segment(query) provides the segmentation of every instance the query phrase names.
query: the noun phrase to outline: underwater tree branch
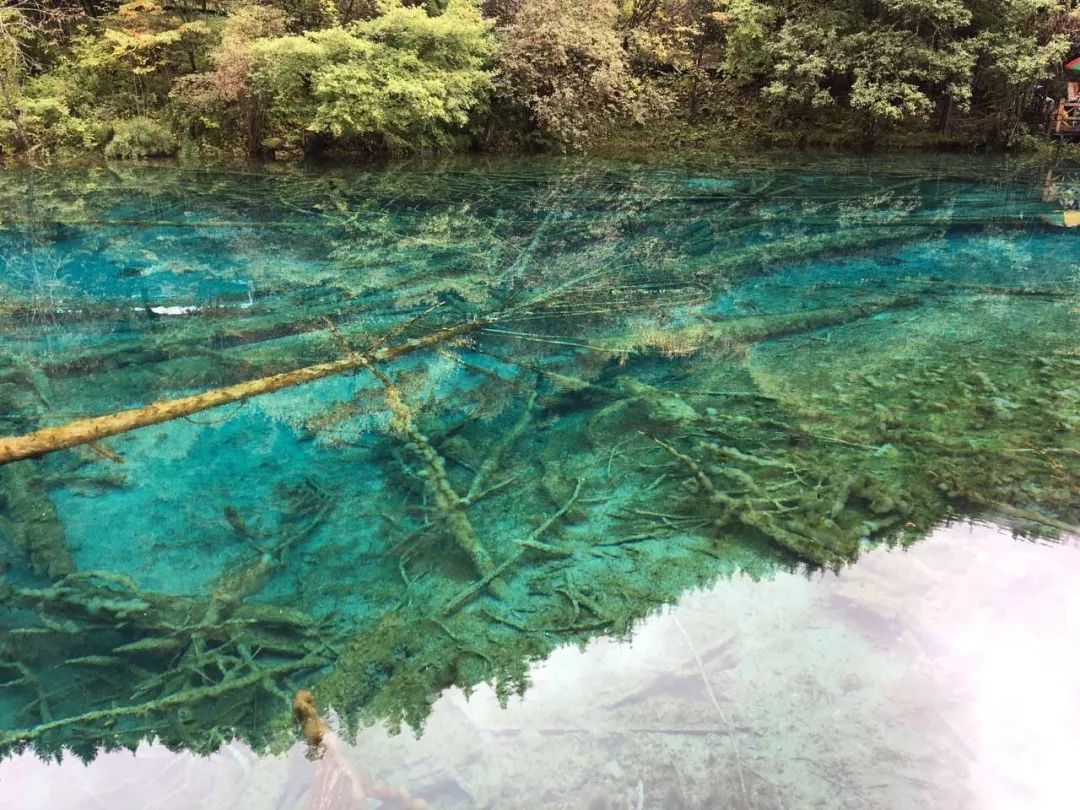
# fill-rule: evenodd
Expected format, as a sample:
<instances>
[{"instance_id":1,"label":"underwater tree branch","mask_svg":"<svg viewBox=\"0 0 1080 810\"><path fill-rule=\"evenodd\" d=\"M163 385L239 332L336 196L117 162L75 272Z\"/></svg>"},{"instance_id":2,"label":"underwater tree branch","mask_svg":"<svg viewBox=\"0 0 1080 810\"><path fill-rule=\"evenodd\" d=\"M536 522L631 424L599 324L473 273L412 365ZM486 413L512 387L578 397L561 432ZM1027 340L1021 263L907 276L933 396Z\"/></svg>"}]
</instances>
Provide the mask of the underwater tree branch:
<instances>
[{"instance_id":1,"label":"underwater tree branch","mask_svg":"<svg viewBox=\"0 0 1080 810\"><path fill-rule=\"evenodd\" d=\"M149 702L92 711L47 722L32 728L11 731L0 734L0 750L12 745L24 744L40 737L50 731L68 726L91 723L102 725L123 717L138 716L191 704L197 704L220 696L228 692L256 685L273 676L305 669L316 669L326 664L325 657L313 654L298 660L256 670L246 675L205 687L186 689Z\"/></svg>"},{"instance_id":2,"label":"underwater tree branch","mask_svg":"<svg viewBox=\"0 0 1080 810\"><path fill-rule=\"evenodd\" d=\"M552 547L545 547L538 540L551 526L571 509L579 497L583 482L579 479L576 483L574 490L567 502L540 525L525 539L517 542L517 550L485 576L462 591L446 603L438 612L438 616L447 616L453 613L476 595L516 562L528 549L541 550L551 553L561 554L561 551Z\"/></svg>"},{"instance_id":3,"label":"underwater tree branch","mask_svg":"<svg viewBox=\"0 0 1080 810\"><path fill-rule=\"evenodd\" d=\"M391 411L395 430L404 436L406 440L423 462L425 482L441 521L456 543L469 557L477 571L499 596L505 593L505 587L493 573L496 569L495 563L479 538L468 515L469 501L458 495L447 475L445 461L416 424L414 413L405 402L400 389L387 375L368 361L363 359L364 364L376 377L384 387L387 404Z\"/></svg>"}]
</instances>

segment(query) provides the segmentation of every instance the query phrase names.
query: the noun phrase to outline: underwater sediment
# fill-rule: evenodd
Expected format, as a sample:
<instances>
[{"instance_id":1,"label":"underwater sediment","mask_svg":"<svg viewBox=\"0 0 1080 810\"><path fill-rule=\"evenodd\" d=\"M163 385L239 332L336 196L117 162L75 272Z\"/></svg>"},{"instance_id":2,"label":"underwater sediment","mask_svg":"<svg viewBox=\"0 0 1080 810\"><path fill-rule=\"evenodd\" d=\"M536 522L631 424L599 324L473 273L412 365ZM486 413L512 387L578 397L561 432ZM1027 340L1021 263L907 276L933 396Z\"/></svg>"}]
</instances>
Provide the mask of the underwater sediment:
<instances>
[{"instance_id":1,"label":"underwater sediment","mask_svg":"<svg viewBox=\"0 0 1080 810\"><path fill-rule=\"evenodd\" d=\"M717 578L845 568L873 545L915 543L944 521L993 517L1023 536L1068 536L1080 522L1080 241L1046 221L1038 170L953 162L698 167L602 161L541 160L242 174L151 167L83 172L10 170L0 180L4 304L0 307L0 435L62 437L0 467L1 748L82 755L151 738L205 752L234 737L274 748L293 740L289 708L296 689L310 689L347 727L379 721L421 727L432 702L447 686L493 682L503 696L526 689L529 667L556 647L602 634L627 635L642 616ZM113 431L78 433L82 419L154 410L162 418L125 420Z\"/></svg>"}]
</instances>

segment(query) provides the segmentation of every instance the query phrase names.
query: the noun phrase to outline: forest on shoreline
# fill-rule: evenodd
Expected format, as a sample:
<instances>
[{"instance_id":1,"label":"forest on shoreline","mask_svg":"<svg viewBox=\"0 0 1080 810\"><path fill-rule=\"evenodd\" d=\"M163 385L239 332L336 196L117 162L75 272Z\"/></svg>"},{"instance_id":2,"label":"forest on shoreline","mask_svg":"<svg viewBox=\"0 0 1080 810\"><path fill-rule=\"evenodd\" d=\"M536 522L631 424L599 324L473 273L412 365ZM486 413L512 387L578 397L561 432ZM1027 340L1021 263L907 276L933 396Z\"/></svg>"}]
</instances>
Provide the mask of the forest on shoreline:
<instances>
[{"instance_id":1,"label":"forest on shoreline","mask_svg":"<svg viewBox=\"0 0 1080 810\"><path fill-rule=\"evenodd\" d=\"M317 155L520 150L579 151L610 145L855 146L1023 149L1039 145L1047 103L1063 89L1062 65L1080 36L1080 13L1071 0L479 0L8 0L0 10L0 156L42 160L102 154L110 160L174 156L211 161Z\"/></svg>"}]
</instances>

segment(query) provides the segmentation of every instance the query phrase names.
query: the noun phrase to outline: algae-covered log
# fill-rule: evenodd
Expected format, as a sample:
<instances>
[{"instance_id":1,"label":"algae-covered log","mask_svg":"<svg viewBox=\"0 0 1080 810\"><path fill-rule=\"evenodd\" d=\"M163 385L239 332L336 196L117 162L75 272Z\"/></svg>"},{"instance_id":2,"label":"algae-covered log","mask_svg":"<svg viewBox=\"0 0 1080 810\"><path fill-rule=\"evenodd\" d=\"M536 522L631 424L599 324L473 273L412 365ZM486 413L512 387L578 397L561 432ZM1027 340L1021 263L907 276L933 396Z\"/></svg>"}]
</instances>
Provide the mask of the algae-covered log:
<instances>
[{"instance_id":1,"label":"algae-covered log","mask_svg":"<svg viewBox=\"0 0 1080 810\"><path fill-rule=\"evenodd\" d=\"M41 481L27 461L0 468L0 531L13 539L15 547L27 554L35 571L51 579L57 579L73 572L75 564L65 540L63 527Z\"/></svg>"},{"instance_id":2,"label":"algae-covered log","mask_svg":"<svg viewBox=\"0 0 1080 810\"><path fill-rule=\"evenodd\" d=\"M424 336L381 348L368 355L352 355L336 361L318 364L186 397L159 401L143 407L73 421L56 427L46 428L24 435L0 439L0 465L94 442L140 428L173 420L214 408L310 382L326 377L358 370L372 363L390 360L418 350L438 345L483 327L489 321L475 320L441 329Z\"/></svg>"},{"instance_id":3,"label":"algae-covered log","mask_svg":"<svg viewBox=\"0 0 1080 810\"><path fill-rule=\"evenodd\" d=\"M467 512L468 502L458 495L447 474L445 461L417 425L413 411L405 402L400 390L387 375L369 363L368 367L384 386L387 403L393 416L394 429L403 436L423 463L426 485L432 501L432 505L442 524L461 550L467 554L478 573L487 579L495 593L505 594L505 585L492 576L495 566L493 559L477 535Z\"/></svg>"}]
</instances>

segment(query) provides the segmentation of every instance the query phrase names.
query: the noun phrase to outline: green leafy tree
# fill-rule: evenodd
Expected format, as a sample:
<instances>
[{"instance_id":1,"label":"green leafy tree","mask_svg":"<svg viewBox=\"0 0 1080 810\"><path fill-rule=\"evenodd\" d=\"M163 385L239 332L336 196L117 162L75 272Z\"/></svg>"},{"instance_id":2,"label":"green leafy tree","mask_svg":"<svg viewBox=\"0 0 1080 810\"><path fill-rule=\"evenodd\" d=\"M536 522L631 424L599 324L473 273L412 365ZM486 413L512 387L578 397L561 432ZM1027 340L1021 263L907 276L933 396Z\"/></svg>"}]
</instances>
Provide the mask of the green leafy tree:
<instances>
[{"instance_id":1,"label":"green leafy tree","mask_svg":"<svg viewBox=\"0 0 1080 810\"><path fill-rule=\"evenodd\" d=\"M397 150L450 147L486 104L491 84L489 65L493 48L489 25L470 2L452 0L443 13L432 17L423 8L407 7L399 0L384 2L381 16L347 26L258 41L251 47L256 63L251 79L266 104L269 130L290 141L330 138Z\"/></svg>"},{"instance_id":2,"label":"green leafy tree","mask_svg":"<svg viewBox=\"0 0 1080 810\"><path fill-rule=\"evenodd\" d=\"M24 70L21 40L27 36L25 21L21 13L16 9L0 9L0 100L3 104L5 119L0 134L4 135L4 140L17 150L26 148L29 142L19 103L21 92L21 78Z\"/></svg>"},{"instance_id":3,"label":"green leafy tree","mask_svg":"<svg viewBox=\"0 0 1080 810\"><path fill-rule=\"evenodd\" d=\"M565 3L560 0L522 0L509 22L500 27L499 72L496 81L498 95L505 107L518 110L537 133L566 148L581 147L619 121L642 122L660 107L660 100L642 80L632 72L619 27L619 12L613 0L584 0L578 3Z\"/></svg>"},{"instance_id":4,"label":"green leafy tree","mask_svg":"<svg viewBox=\"0 0 1080 810\"><path fill-rule=\"evenodd\" d=\"M7 152L53 151L66 146L87 146L92 142L88 125L71 114L76 88L70 78L47 72L48 61L61 46L64 32L79 16L64 3L47 3L36 0L15 0L0 9L0 150Z\"/></svg>"},{"instance_id":5,"label":"green leafy tree","mask_svg":"<svg viewBox=\"0 0 1080 810\"><path fill-rule=\"evenodd\" d=\"M1010 144L1017 141L1025 130L1021 116L1033 101L1035 84L1056 72L1056 68L1068 54L1070 43L1080 29L1079 13L1070 9L1071 3L1051 0L994 0L984 3L973 3L978 10L975 20L980 29L975 39L981 69L975 74L974 87L977 102L985 105L992 119L992 128L997 140Z\"/></svg>"},{"instance_id":6,"label":"green leafy tree","mask_svg":"<svg viewBox=\"0 0 1080 810\"><path fill-rule=\"evenodd\" d=\"M188 135L227 143L233 141L241 143L247 152L256 152L263 135L265 111L252 83L251 74L256 62L251 46L258 40L284 35L287 20L283 12L273 7L243 4L232 9L222 29L220 47L212 54L213 70L181 77L174 82L170 95L174 108Z\"/></svg>"},{"instance_id":7,"label":"green leafy tree","mask_svg":"<svg viewBox=\"0 0 1080 810\"><path fill-rule=\"evenodd\" d=\"M119 79L121 85L130 82L133 86L131 112L143 114L163 106L172 81L182 73L197 71L212 37L206 22L199 19L187 21L155 0L133 0L120 6L115 14L108 17L99 35L86 34L77 50L77 61L79 69L91 71L98 80L98 89Z\"/></svg>"},{"instance_id":8,"label":"green leafy tree","mask_svg":"<svg viewBox=\"0 0 1080 810\"><path fill-rule=\"evenodd\" d=\"M869 132L882 123L931 121L934 112L969 112L975 102L1016 124L1035 81L1051 73L1067 50L1067 37L1053 26L1068 10L1068 3L1057 0L878 0L864 3L847 0L727 0L723 3L727 29L726 72L734 81L762 87L763 95L780 110L810 110L841 105L860 114Z\"/></svg>"},{"instance_id":9,"label":"green leafy tree","mask_svg":"<svg viewBox=\"0 0 1080 810\"><path fill-rule=\"evenodd\" d=\"M644 80L651 89L662 89L672 102L670 106L690 120L708 115L711 110L708 101L711 87L720 74L725 46L725 15L718 11L719 0L627 0L621 4L619 26L622 31L634 74Z\"/></svg>"},{"instance_id":10,"label":"green leafy tree","mask_svg":"<svg viewBox=\"0 0 1080 810\"><path fill-rule=\"evenodd\" d=\"M748 60L742 63L733 55L729 62L739 77L753 76L764 68L767 79L763 94L781 104L820 107L841 103L866 114L868 121L896 121L927 116L934 110L937 99L947 98L965 107L970 100L970 78L976 57L970 41L959 33L970 21L970 13L961 0L944 0L932 3L921 0L883 0L868 14L861 4L842 2L782 4L772 18L780 23L775 38L759 37L766 49L767 59L758 60L753 49L747 49ZM731 6L732 15L742 36L760 26L762 16L747 2Z\"/></svg>"}]
</instances>

